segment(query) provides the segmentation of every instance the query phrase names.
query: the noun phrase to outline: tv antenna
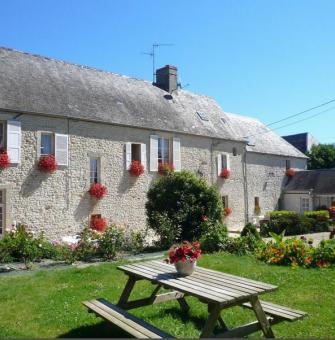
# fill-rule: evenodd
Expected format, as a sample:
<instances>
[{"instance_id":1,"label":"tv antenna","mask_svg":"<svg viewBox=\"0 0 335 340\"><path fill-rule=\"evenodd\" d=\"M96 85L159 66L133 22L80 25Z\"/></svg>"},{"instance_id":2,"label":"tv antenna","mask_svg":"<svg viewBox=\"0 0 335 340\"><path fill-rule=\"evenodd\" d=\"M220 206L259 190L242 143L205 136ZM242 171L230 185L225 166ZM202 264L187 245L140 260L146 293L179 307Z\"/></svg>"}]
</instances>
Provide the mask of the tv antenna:
<instances>
[{"instance_id":1,"label":"tv antenna","mask_svg":"<svg viewBox=\"0 0 335 340\"><path fill-rule=\"evenodd\" d=\"M148 55L152 58L152 62L153 80L153 84L155 81L155 74L156 76L155 64L156 50L158 47L165 46L172 46L175 44L169 43L154 43L153 45L152 43L152 48L151 52L142 52L142 54L144 54Z\"/></svg>"}]
</instances>

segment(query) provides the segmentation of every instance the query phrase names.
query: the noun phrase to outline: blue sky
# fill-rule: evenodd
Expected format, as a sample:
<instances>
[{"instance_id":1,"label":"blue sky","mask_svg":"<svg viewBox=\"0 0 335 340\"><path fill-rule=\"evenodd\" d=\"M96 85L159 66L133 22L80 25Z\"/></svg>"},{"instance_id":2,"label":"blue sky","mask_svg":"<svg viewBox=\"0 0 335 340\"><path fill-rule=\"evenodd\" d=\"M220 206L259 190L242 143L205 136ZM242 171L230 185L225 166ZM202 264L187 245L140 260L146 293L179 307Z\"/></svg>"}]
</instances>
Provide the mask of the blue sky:
<instances>
[{"instance_id":1,"label":"blue sky","mask_svg":"<svg viewBox=\"0 0 335 340\"><path fill-rule=\"evenodd\" d=\"M1 18L0 45L68 61L87 65L134 77L152 80L151 57L140 53L149 51L153 43L173 43L173 46L159 48L157 52L157 66L172 64L178 67L179 79L183 85L189 84L188 90L212 96L217 100L225 111L256 117L268 124L335 98L335 25L334 20L335 0L282 0L278 1L242 0L167 0L0 0ZM329 110L306 121L277 130L281 135L309 131L322 142L335 142L334 120L335 102L324 107L270 127L277 128L325 110Z\"/></svg>"}]
</instances>

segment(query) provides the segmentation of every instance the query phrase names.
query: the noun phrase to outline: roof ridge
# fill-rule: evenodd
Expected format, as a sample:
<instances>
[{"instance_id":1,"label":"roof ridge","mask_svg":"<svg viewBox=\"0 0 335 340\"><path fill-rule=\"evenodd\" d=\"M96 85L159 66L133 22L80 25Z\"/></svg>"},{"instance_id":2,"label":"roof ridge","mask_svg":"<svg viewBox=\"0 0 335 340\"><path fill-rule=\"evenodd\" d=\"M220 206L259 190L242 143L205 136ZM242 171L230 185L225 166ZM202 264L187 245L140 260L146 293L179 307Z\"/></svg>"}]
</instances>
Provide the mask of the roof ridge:
<instances>
[{"instance_id":1,"label":"roof ridge","mask_svg":"<svg viewBox=\"0 0 335 340\"><path fill-rule=\"evenodd\" d=\"M8 51L22 54L37 58L55 62L62 64L75 66L84 69L86 69L107 74L109 74L123 78L125 78L143 82L145 83L152 84L150 81L134 77L124 75L117 73L109 71L108 71L90 66L67 61L50 57L45 56L38 54L23 51L15 49L2 46L0 46L0 50L4 50Z\"/></svg>"}]
</instances>

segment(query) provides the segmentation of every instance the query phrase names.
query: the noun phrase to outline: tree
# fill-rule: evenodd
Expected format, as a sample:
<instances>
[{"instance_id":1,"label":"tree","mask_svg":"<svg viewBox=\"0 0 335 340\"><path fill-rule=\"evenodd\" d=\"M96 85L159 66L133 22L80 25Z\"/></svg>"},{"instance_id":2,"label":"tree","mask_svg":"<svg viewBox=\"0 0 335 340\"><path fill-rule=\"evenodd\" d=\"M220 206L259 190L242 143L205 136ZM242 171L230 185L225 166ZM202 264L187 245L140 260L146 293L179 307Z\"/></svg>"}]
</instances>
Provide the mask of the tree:
<instances>
[{"instance_id":1,"label":"tree","mask_svg":"<svg viewBox=\"0 0 335 340\"><path fill-rule=\"evenodd\" d=\"M160 242L162 247L170 246L173 242L185 240L191 241L200 239L203 234L207 232L210 227L222 226L223 212L223 206L221 197L216 187L208 185L206 181L199 178L190 172L184 171L180 172L169 172L155 181L153 185L149 190L147 194L148 201L146 203L147 220L149 225L160 237Z\"/></svg>"},{"instance_id":2,"label":"tree","mask_svg":"<svg viewBox=\"0 0 335 340\"><path fill-rule=\"evenodd\" d=\"M308 169L312 170L315 169L325 169L334 168L335 166L335 144L321 144L317 145L313 145L310 152L307 152L306 155L311 158L308 162Z\"/></svg>"}]
</instances>

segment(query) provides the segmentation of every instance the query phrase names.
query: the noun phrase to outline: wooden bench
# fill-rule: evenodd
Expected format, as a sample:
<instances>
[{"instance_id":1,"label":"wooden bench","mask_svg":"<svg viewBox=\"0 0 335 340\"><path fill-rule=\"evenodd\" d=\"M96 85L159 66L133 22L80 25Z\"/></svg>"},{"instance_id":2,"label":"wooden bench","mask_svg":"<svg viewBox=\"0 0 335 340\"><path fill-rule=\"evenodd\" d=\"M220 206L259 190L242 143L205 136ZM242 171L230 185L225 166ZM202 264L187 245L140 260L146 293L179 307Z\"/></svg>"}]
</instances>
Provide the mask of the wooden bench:
<instances>
[{"instance_id":1,"label":"wooden bench","mask_svg":"<svg viewBox=\"0 0 335 340\"><path fill-rule=\"evenodd\" d=\"M302 311L296 310L286 307L268 302L260 300L261 305L266 315L270 316L274 319L272 323L276 323L282 321L287 321L292 322L303 318L308 314ZM242 305L244 307L250 309L252 309L251 303L247 302Z\"/></svg>"},{"instance_id":2,"label":"wooden bench","mask_svg":"<svg viewBox=\"0 0 335 340\"><path fill-rule=\"evenodd\" d=\"M104 299L100 298L95 300L85 301L83 303L90 311L110 322L117 326L136 338L172 338L172 336L164 332L150 324L130 314L126 311L116 305L113 304Z\"/></svg>"}]
</instances>

